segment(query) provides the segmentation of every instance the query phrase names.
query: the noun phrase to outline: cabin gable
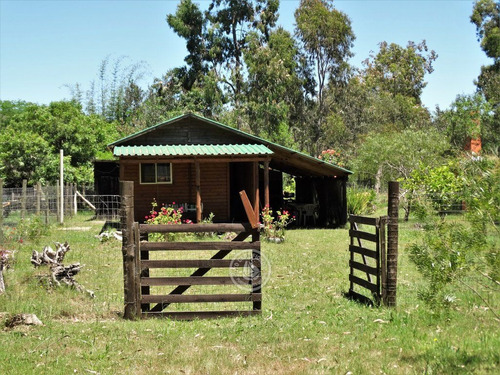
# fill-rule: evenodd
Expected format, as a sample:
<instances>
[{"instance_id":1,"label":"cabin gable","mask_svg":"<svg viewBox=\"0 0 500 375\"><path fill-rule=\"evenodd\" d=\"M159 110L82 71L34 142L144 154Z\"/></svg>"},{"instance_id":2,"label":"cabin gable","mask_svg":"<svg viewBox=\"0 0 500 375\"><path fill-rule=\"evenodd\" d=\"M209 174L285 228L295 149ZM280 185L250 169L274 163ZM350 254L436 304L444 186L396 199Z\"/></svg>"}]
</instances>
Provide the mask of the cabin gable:
<instances>
[{"instance_id":1,"label":"cabin gable","mask_svg":"<svg viewBox=\"0 0 500 375\"><path fill-rule=\"evenodd\" d=\"M231 132L227 130L194 117L186 117L171 123L160 125L153 131L146 132L135 137L124 141L119 145L128 146L148 145L152 146L159 145L181 145L198 144L202 145L221 144L244 144L249 142L248 138L236 133Z\"/></svg>"}]
</instances>

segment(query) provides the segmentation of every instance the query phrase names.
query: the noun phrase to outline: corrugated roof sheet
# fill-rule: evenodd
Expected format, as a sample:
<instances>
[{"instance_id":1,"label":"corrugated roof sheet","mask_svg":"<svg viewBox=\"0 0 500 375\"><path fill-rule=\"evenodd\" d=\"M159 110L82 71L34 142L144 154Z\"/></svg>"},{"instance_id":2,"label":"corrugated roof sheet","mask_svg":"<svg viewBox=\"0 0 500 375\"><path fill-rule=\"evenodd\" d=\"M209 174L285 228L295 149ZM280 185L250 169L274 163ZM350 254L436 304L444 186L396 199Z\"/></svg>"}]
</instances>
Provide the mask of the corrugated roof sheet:
<instances>
[{"instance_id":1,"label":"corrugated roof sheet","mask_svg":"<svg viewBox=\"0 0 500 375\"><path fill-rule=\"evenodd\" d=\"M272 150L274 150L274 157L280 152L288 154L286 163L293 164L295 160L301 164L300 169L306 170L308 168L302 165L305 162L315 168L318 166L325 168L326 171L351 175L353 172L344 168L317 158L270 141L264 139L259 137L242 131L208 118L192 113L188 113L173 118L164 122L155 125L118 140L108 145L110 147L123 147L118 144L131 140L144 134L152 132L159 128L166 126L180 120L187 118L195 118L218 127L246 137L251 142L261 142Z\"/></svg>"},{"instance_id":2,"label":"corrugated roof sheet","mask_svg":"<svg viewBox=\"0 0 500 375\"><path fill-rule=\"evenodd\" d=\"M163 145L149 146L145 145L133 146L115 146L112 153L116 156L223 156L246 155L271 155L274 153L269 148L261 144L231 144L229 145Z\"/></svg>"}]
</instances>

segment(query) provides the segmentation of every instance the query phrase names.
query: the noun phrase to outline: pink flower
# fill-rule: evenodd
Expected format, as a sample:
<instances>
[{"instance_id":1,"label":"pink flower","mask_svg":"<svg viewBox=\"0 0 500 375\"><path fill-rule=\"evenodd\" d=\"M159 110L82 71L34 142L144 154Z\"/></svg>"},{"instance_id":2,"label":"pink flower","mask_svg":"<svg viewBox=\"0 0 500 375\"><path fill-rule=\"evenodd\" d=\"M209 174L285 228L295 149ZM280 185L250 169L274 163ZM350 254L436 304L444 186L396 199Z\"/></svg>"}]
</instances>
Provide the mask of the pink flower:
<instances>
[{"instance_id":1,"label":"pink flower","mask_svg":"<svg viewBox=\"0 0 500 375\"><path fill-rule=\"evenodd\" d=\"M177 204L174 202L176 201L172 202L173 205Z\"/></svg>"}]
</instances>

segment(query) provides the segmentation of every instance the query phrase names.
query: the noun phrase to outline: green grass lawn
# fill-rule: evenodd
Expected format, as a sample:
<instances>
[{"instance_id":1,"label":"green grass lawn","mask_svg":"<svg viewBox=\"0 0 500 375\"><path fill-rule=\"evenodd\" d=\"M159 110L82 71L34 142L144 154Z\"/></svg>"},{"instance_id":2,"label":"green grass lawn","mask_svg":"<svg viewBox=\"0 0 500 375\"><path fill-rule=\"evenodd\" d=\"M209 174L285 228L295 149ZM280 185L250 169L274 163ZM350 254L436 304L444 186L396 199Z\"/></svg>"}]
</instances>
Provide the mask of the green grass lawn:
<instances>
[{"instance_id":1,"label":"green grass lawn","mask_svg":"<svg viewBox=\"0 0 500 375\"><path fill-rule=\"evenodd\" d=\"M190 321L173 321L165 319L126 321L121 318L123 310L123 285L121 243L114 241L101 243L93 236L99 233L103 223L89 220L89 216L80 216L66 223L64 228L54 227L47 237L17 245L16 257L11 268L4 273L8 291L0 297L0 320L4 321L12 313L35 313L45 325L0 330L0 374L144 374L347 374L482 374L500 372L500 323L476 295L466 290L456 292L458 300L454 308L444 311L432 311L416 297L422 280L405 254L404 246L418 236L418 231L412 223L400 226L400 253L397 308L371 308L346 299L342 295L348 288L348 233L346 229L330 230L289 230L284 244L263 243L262 251L271 263L271 278L263 290L263 314L256 317ZM33 269L29 261L32 250L42 250L44 245L53 245L54 241L69 241L72 250L66 255L65 264L79 262L86 265L75 279L96 294L95 300L65 287L49 290L39 283L38 275L45 273L45 269ZM499 288L492 284L486 285L482 295L496 311L500 310Z\"/></svg>"}]
</instances>

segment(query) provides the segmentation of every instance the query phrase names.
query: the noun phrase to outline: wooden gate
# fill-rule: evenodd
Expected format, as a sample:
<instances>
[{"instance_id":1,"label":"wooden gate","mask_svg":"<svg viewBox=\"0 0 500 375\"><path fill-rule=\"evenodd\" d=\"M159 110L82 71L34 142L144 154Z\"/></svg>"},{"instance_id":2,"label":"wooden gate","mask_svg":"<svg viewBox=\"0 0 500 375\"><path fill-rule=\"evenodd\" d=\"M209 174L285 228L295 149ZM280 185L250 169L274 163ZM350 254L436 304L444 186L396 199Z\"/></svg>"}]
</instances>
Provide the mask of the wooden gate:
<instances>
[{"instance_id":1,"label":"wooden gate","mask_svg":"<svg viewBox=\"0 0 500 375\"><path fill-rule=\"evenodd\" d=\"M349 265L350 269L349 277L350 285L348 296L358 300L372 304L380 304L381 300L385 301L386 287L386 240L385 236L386 230L387 217L372 218L352 215L349 217L350 229L349 231L350 241L349 249L350 255ZM362 288L362 292L368 290L373 301L368 297L354 290L355 286Z\"/></svg>"},{"instance_id":2,"label":"wooden gate","mask_svg":"<svg viewBox=\"0 0 500 375\"><path fill-rule=\"evenodd\" d=\"M261 248L258 230L252 228L250 224L193 224L171 225L152 225L133 223L134 251L134 276L131 296L133 307L133 315L140 318L155 316L162 316L177 319L211 318L242 315L247 316L261 313ZM199 233L203 232L226 233L233 232L238 234L232 241L189 242L169 241L154 242L143 240L155 232L167 235L174 233ZM233 293L193 293L193 286L215 286L207 288L232 289ZM198 305L202 303L218 303L225 304L226 308L214 310L192 310L192 304ZM235 302L244 302L247 307L234 309ZM204 276L212 270L217 270L217 276ZM159 290L173 286L168 293ZM237 249L237 258L229 254ZM190 309L182 309L183 304L189 304ZM180 271L185 273L179 276ZM250 237L250 242L245 240ZM221 277L221 272L226 274ZM194 269L194 273L188 271Z\"/></svg>"}]
</instances>

